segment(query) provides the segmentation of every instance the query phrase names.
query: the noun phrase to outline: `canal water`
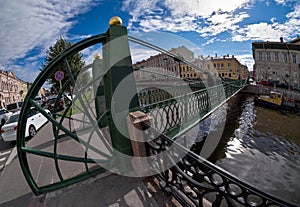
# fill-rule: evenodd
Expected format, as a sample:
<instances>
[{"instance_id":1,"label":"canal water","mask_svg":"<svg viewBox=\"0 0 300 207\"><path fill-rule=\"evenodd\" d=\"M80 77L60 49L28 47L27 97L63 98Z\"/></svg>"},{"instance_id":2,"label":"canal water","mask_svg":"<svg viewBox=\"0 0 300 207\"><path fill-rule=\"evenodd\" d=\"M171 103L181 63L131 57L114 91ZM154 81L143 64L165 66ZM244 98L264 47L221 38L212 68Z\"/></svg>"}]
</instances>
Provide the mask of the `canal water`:
<instances>
[{"instance_id":1,"label":"canal water","mask_svg":"<svg viewBox=\"0 0 300 207\"><path fill-rule=\"evenodd\" d=\"M229 108L229 117L227 113L226 124L218 146L209 160L229 172L259 189L289 201L300 204L300 115L271 110L255 105L253 96L242 96L237 104ZM199 125L202 132L206 130L207 122L212 122L214 118L210 117Z\"/></svg>"}]
</instances>

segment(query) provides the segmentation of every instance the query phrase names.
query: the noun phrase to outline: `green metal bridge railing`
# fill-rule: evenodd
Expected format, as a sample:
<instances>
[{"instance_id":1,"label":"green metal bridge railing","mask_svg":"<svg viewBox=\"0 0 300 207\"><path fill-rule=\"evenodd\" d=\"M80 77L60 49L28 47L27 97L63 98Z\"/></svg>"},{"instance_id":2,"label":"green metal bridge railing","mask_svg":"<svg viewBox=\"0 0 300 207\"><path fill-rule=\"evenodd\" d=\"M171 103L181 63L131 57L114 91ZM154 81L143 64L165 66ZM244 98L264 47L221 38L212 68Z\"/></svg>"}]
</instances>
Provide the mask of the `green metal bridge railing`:
<instances>
[{"instance_id":1,"label":"green metal bridge railing","mask_svg":"<svg viewBox=\"0 0 300 207\"><path fill-rule=\"evenodd\" d=\"M199 122L207 117L228 100L235 95L246 86L246 80L240 80L230 83L226 83L192 92L179 95L174 97L162 89L157 91L152 92L146 97L150 100L150 104L142 106L140 110L154 118L154 128L171 137L175 138L185 133ZM143 95L142 97L143 102L145 102ZM156 103L151 103L153 99Z\"/></svg>"},{"instance_id":2,"label":"green metal bridge railing","mask_svg":"<svg viewBox=\"0 0 300 207\"><path fill-rule=\"evenodd\" d=\"M206 117L246 85L242 82L226 83L202 89L195 87L191 89L191 83L186 86L192 90L164 88L149 93L147 97L137 92L128 40L138 43L141 43L166 54L174 58L178 58L171 53L132 37L128 37L126 28L120 25L119 19L114 19L106 33L100 34L86 39L75 44L63 52L47 65L34 82L29 90L20 113L17 136L17 150L22 171L29 185L35 194L46 193L75 183L116 167L116 163L123 163L120 153L130 156L133 154L130 140L126 131L122 132L116 125L114 115L121 114L117 120L123 127L127 129L126 120L128 113L123 113L127 108L120 107L124 97L114 96L123 80L127 79L130 84L126 89L129 94L134 94L129 104L129 112L141 110L154 117L156 128L174 138L189 130L193 125ZM42 107L33 100L42 86L43 87L59 68L63 68L69 79L62 81L60 89L54 86L57 96L51 115ZM25 135L28 114L31 107L35 107L49 122L38 131L37 135L28 141ZM76 68L72 62L72 56L88 48L97 49L102 51L103 58L95 57L94 61L82 68ZM125 163L117 170L121 172L131 170L132 166ZM81 80L85 73L89 73L93 78L85 82ZM51 174L50 178L39 179L40 173ZM61 99L64 103L64 109L60 110ZM195 67L196 66L185 61L180 60ZM66 94L71 93L71 100ZM41 168L35 167L38 162ZM183 126L184 130L178 129Z\"/></svg>"},{"instance_id":3,"label":"green metal bridge railing","mask_svg":"<svg viewBox=\"0 0 300 207\"><path fill-rule=\"evenodd\" d=\"M120 162L114 152L120 152L127 155L132 155L132 152L130 140L120 133L112 119L112 110L120 110L112 102L114 92L120 81L129 75L133 73L132 64L127 37L127 29L119 24L119 20L115 18L106 33L97 35L86 39L75 44L68 48L47 65L45 69L39 74L29 90L20 113L20 119L18 124L17 141L17 150L22 171L29 185L35 194L40 194L55 190L78 182L114 167L114 162ZM62 81L62 88L56 88L57 97L51 115L48 114L46 110L33 100L42 86L46 84L59 68L64 68L69 79ZM40 113L48 119L49 123L40 130L36 135L39 139L34 138L28 142L25 134L28 112L31 107L35 107ZM72 56L76 53L92 47L100 48L103 52L103 60L96 58L93 63L83 68L74 68L72 61ZM42 167L48 170L49 176L49 180L39 180L36 175L35 165L38 161ZM79 78L86 72L93 74L92 80L84 84L80 83ZM133 76L131 78L132 87L127 90L132 93L137 93ZM136 95L132 100L130 107L134 108L138 107L138 100ZM70 148L71 155L65 150L68 146L63 145L70 142L75 146ZM95 138L101 142L102 148L98 148L94 146ZM65 103L65 107L63 111L59 111L59 106L62 99ZM71 171L76 165L80 165L80 170L76 173ZM72 100L68 100L66 93L71 93ZM44 131L51 126L52 131L46 130L41 136L41 131ZM126 115L120 118L126 123ZM126 170L131 166L123 166L122 170ZM119 58L116 63L114 58ZM122 101L114 99L114 101Z\"/></svg>"}]
</instances>

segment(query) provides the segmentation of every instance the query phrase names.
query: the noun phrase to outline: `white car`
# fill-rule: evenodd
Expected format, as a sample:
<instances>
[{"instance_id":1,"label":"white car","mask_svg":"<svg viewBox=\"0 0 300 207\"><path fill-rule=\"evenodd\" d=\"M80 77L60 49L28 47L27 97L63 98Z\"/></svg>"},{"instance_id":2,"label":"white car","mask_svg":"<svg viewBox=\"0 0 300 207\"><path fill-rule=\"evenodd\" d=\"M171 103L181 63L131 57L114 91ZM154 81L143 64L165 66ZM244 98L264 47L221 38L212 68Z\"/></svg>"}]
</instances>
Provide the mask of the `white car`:
<instances>
[{"instance_id":1,"label":"white car","mask_svg":"<svg viewBox=\"0 0 300 207\"><path fill-rule=\"evenodd\" d=\"M31 137L35 136L36 133L43 125L47 123L48 119L38 111L34 108L31 108L28 116L26 126L25 137ZM18 126L18 121L20 113L20 111L16 112L11 116L10 117L2 127L1 129L1 133L3 140L7 142L12 141L16 141L17 132ZM45 111L50 115L51 115L50 111L46 109Z\"/></svg>"},{"instance_id":2,"label":"white car","mask_svg":"<svg viewBox=\"0 0 300 207\"><path fill-rule=\"evenodd\" d=\"M9 110L4 109L0 109L0 122L1 126L3 126L7 120L13 113L8 111Z\"/></svg>"}]
</instances>

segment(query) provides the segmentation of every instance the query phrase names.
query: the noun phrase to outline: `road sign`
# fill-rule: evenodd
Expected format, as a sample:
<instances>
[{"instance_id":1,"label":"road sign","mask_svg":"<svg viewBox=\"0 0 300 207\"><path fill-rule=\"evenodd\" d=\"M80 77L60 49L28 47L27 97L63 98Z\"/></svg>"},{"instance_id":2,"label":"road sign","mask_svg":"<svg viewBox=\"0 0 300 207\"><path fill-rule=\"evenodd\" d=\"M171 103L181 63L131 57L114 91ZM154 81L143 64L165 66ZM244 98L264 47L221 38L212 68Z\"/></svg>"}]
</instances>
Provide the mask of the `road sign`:
<instances>
[{"instance_id":1,"label":"road sign","mask_svg":"<svg viewBox=\"0 0 300 207\"><path fill-rule=\"evenodd\" d=\"M54 76L55 80L57 81L61 81L64 77L64 73L61 71L57 71Z\"/></svg>"}]
</instances>

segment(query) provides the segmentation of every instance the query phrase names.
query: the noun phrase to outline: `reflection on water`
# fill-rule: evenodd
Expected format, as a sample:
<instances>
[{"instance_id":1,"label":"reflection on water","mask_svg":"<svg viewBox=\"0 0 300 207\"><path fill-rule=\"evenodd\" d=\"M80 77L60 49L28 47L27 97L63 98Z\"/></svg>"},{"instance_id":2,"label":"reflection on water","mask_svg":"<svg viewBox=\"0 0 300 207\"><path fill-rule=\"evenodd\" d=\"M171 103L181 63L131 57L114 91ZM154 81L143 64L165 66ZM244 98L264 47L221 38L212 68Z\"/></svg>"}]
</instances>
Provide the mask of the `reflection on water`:
<instances>
[{"instance_id":1,"label":"reflection on water","mask_svg":"<svg viewBox=\"0 0 300 207\"><path fill-rule=\"evenodd\" d=\"M225 143L222 150L219 151L216 156L218 157L216 164L245 181L264 191L271 193L284 199L292 201L296 203L300 203L300 120L300 115L292 114L288 113L284 114L278 111L275 111L254 105L253 97L247 97L243 103L240 115L231 120L226 125L232 127L226 127L225 131L223 134L222 139Z\"/></svg>"}]
</instances>

